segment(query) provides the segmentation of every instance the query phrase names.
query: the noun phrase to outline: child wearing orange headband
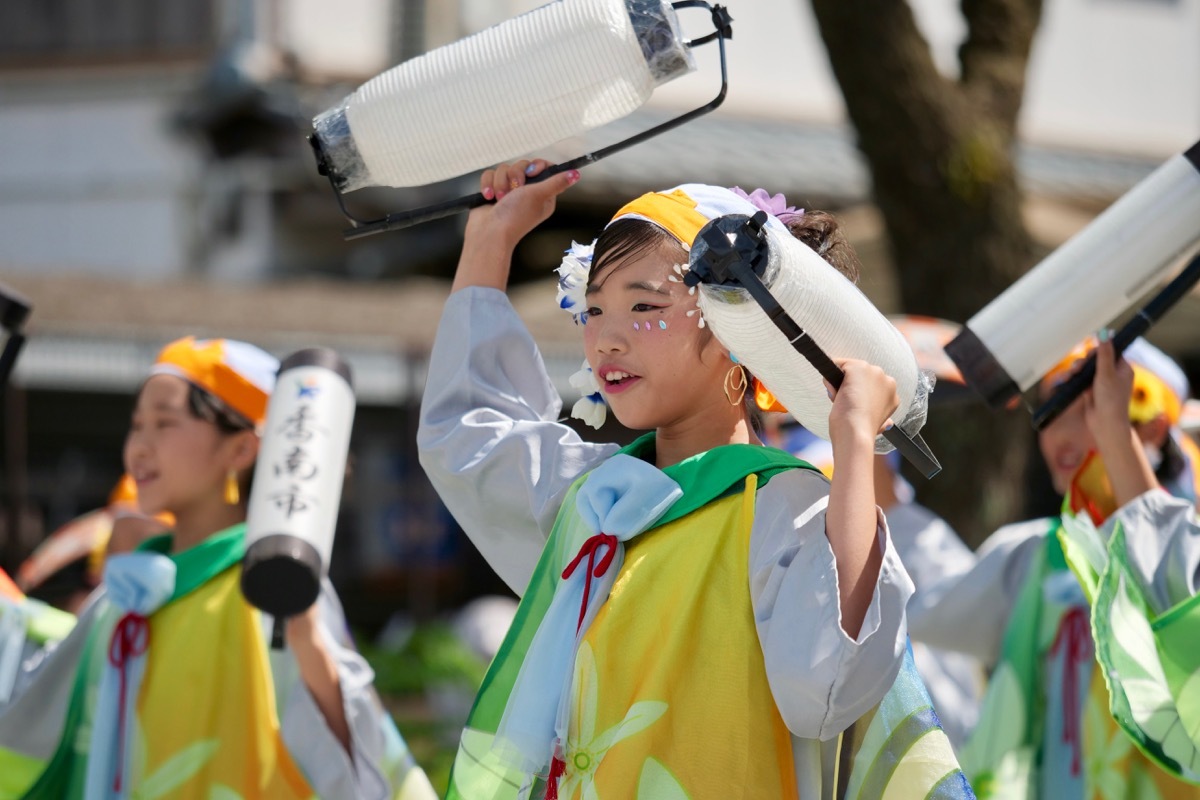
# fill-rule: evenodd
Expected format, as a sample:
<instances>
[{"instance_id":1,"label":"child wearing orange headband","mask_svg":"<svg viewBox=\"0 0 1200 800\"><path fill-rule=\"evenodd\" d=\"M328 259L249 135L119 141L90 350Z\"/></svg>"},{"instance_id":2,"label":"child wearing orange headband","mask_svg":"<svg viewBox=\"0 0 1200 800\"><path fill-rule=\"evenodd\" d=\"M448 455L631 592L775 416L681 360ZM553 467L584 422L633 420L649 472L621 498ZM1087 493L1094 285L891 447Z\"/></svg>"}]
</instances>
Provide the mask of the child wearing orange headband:
<instances>
[{"instance_id":1,"label":"child wearing orange headband","mask_svg":"<svg viewBox=\"0 0 1200 800\"><path fill-rule=\"evenodd\" d=\"M165 513L155 517L142 514L138 507L135 482L126 473L112 491L107 505L74 518L50 534L20 566L16 574L16 580L22 591L33 597L73 614L77 614L100 583L106 555L130 551L143 540L170 529L173 519Z\"/></svg>"},{"instance_id":2,"label":"child wearing orange headband","mask_svg":"<svg viewBox=\"0 0 1200 800\"><path fill-rule=\"evenodd\" d=\"M229 339L199 340L189 337L165 346L138 393L123 456L143 512L174 514L172 532L144 541L135 552L111 557L105 567L104 592L91 603L75 629L0 722L0 797L73 798L149 796L311 798L432 798L425 774L414 766L372 687L372 671L352 647L333 587L325 581L320 598L308 611L286 621L286 649L268 648L273 621L248 604L239 590L249 482L279 362L258 348Z\"/></svg>"},{"instance_id":3,"label":"child wearing orange headband","mask_svg":"<svg viewBox=\"0 0 1200 800\"><path fill-rule=\"evenodd\" d=\"M768 226L804 241L835 267L852 273L857 261L829 215L789 208L783 198L696 184L641 196L621 210L592 247L574 245L560 269L560 305L582 323L585 397L577 409L595 425L608 406L625 426L650 432L628 447L587 442L558 420L561 405L532 340L504 295L514 245L553 211L556 198L579 178L573 170L527 185L547 164L536 161L501 166L482 175L483 196L498 201L471 212L455 281L434 346L418 436L422 464L456 519L522 601L514 623L488 674L460 743L449 797L479 800L518 798L817 798L865 795L964 797L971 795L906 653L904 609L913 587L893 548L873 490L874 440L898 405L895 382L874 365L849 360L828 421L839 469L832 484L814 468L760 442L746 401L748 376L704 325L693 294L681 280L696 233L715 216L766 210Z\"/></svg>"},{"instance_id":4,"label":"child wearing orange headband","mask_svg":"<svg viewBox=\"0 0 1200 800\"><path fill-rule=\"evenodd\" d=\"M1187 390L1180 371L1163 355L1142 341L1119 361L1107 336L1083 345L1042 381L1045 399L1090 350L1097 350L1095 384L1038 435L1056 489L1065 495L1062 516L1005 526L982 544L974 570L924 594L918 607L910 608L912 637L931 645L970 653L995 666L974 737L959 754L981 797L1070 799L1200 798L1200 702L1185 688L1200 679L1200 605L1196 602L1200 542L1189 486L1182 484L1182 499L1162 490L1147 452L1158 436Z\"/></svg>"}]
</instances>

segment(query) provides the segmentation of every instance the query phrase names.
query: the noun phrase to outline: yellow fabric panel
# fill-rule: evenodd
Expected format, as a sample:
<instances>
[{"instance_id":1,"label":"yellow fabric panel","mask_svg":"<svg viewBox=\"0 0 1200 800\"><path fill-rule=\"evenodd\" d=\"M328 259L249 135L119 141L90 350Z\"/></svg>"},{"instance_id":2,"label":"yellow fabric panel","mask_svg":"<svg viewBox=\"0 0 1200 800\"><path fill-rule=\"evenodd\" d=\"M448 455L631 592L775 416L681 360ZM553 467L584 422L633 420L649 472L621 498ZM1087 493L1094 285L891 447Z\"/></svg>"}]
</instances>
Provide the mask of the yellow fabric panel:
<instances>
[{"instance_id":1,"label":"yellow fabric panel","mask_svg":"<svg viewBox=\"0 0 1200 800\"><path fill-rule=\"evenodd\" d=\"M572 696L574 705L567 747L567 773L559 795L564 798L581 797L580 777L592 773L597 797L637 797L637 777L650 773L659 793L665 781L675 781L670 794L695 799L741 797L752 786L755 797L796 798L790 735L771 696L753 616L748 583L748 552L757 478L751 475L743 491L716 501L681 519L637 537L627 545L624 564L608 600L587 632L577 660Z\"/></svg>"},{"instance_id":2,"label":"yellow fabric panel","mask_svg":"<svg viewBox=\"0 0 1200 800\"><path fill-rule=\"evenodd\" d=\"M217 786L234 792L227 796L266 800L301 800L315 795L283 744L275 702L274 689L258 612L245 601L239 587L241 568L235 565L179 600L167 605L152 616L147 666L138 702L139 735L135 737L131 786L144 789L170 783L176 786L164 797L208 799Z\"/></svg>"},{"instance_id":3,"label":"yellow fabric panel","mask_svg":"<svg viewBox=\"0 0 1200 800\"><path fill-rule=\"evenodd\" d=\"M1193 477L1193 482L1197 497L1200 497L1200 449L1190 435L1183 434L1179 439L1180 447L1185 457L1189 462Z\"/></svg>"},{"instance_id":4,"label":"yellow fabric panel","mask_svg":"<svg viewBox=\"0 0 1200 800\"><path fill-rule=\"evenodd\" d=\"M8 749L0 751L0 798L19 798L31 787L46 766L46 761L30 757Z\"/></svg>"},{"instance_id":5,"label":"yellow fabric panel","mask_svg":"<svg viewBox=\"0 0 1200 800\"><path fill-rule=\"evenodd\" d=\"M911 800L913 786L934 786L947 773L945 753L951 748L944 732L938 728L927 732L914 744L897 764L885 788L881 800Z\"/></svg>"}]
</instances>

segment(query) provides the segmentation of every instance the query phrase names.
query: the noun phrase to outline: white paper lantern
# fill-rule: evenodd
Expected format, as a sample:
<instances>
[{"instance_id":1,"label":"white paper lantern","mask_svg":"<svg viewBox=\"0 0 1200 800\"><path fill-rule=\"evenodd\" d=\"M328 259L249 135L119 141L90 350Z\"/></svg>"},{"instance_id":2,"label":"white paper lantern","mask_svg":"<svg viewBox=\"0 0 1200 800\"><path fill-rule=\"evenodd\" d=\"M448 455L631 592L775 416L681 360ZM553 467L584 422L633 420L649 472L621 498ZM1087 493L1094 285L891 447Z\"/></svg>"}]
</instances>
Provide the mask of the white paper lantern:
<instances>
[{"instance_id":1,"label":"white paper lantern","mask_svg":"<svg viewBox=\"0 0 1200 800\"><path fill-rule=\"evenodd\" d=\"M767 261L760 278L785 311L831 359L859 359L878 366L896 380L900 404L893 418L907 434L915 434L925 422L930 380L921 373L906 339L853 283L802 242L771 227L766 227ZM828 418L831 408L822 376L794 347L745 289L701 283L699 304L704 318L722 344L760 380L804 427L822 438L829 439ZM705 251L702 233L691 250L692 270ZM893 446L880 436L876 444L877 452L890 452Z\"/></svg>"},{"instance_id":2,"label":"white paper lantern","mask_svg":"<svg viewBox=\"0 0 1200 800\"><path fill-rule=\"evenodd\" d=\"M945 347L970 385L997 407L1033 385L1078 343L1122 314L1167 273L1180 257L1200 246L1200 142L1185 153L1171 158L1114 203L1083 230L1061 246L971 318L963 331Z\"/></svg>"},{"instance_id":3,"label":"white paper lantern","mask_svg":"<svg viewBox=\"0 0 1200 800\"><path fill-rule=\"evenodd\" d=\"M628 115L644 103L657 85L694 69L692 58L679 33L674 10L662 0L560 0L403 63L371 79L339 105L316 118L314 134L342 191L371 186L418 186L444 180L514 158Z\"/></svg>"},{"instance_id":4,"label":"white paper lantern","mask_svg":"<svg viewBox=\"0 0 1200 800\"><path fill-rule=\"evenodd\" d=\"M248 506L246 544L241 583L244 595L252 604L279 618L302 612L316 600L331 557L355 407L350 368L332 349L312 348L296 352L283 361L269 403Z\"/></svg>"}]
</instances>

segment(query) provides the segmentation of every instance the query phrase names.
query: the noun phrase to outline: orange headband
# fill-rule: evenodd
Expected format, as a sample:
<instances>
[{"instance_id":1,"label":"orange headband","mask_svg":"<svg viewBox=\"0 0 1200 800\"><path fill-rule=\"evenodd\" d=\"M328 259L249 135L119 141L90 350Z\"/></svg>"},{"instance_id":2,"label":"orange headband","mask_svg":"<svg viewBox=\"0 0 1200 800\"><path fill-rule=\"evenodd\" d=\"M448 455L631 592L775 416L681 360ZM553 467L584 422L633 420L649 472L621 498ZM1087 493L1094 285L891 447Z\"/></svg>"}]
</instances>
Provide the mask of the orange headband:
<instances>
[{"instance_id":1,"label":"orange headband","mask_svg":"<svg viewBox=\"0 0 1200 800\"><path fill-rule=\"evenodd\" d=\"M190 336L170 343L161 351L151 373L176 374L217 397L256 426L260 426L265 419L269 393L262 385L268 381L268 371L263 369L264 363L255 364L263 374L257 376L257 382L235 367L234 362L240 354L232 345L248 348L252 346L220 339L200 340ZM255 360L263 362L271 358L254 347ZM273 372L269 373L269 381L273 383Z\"/></svg>"}]
</instances>

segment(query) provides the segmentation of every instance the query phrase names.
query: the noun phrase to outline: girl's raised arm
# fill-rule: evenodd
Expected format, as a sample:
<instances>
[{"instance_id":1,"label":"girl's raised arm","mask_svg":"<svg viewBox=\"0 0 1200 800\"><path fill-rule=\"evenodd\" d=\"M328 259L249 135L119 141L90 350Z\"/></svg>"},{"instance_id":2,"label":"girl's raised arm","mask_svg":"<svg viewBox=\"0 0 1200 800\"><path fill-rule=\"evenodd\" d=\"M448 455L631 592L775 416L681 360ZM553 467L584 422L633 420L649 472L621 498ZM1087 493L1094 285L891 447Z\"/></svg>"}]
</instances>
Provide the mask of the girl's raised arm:
<instances>
[{"instance_id":1,"label":"girl's raised arm","mask_svg":"<svg viewBox=\"0 0 1200 800\"><path fill-rule=\"evenodd\" d=\"M847 360L840 363L846 377L834 395L829 427L836 472L831 483L826 521L826 532L836 559L843 630L852 637L857 636L877 584L882 555L877 539L878 521L874 489L874 440L899 404L895 381L881 369L863 361Z\"/></svg>"},{"instance_id":2,"label":"girl's raised arm","mask_svg":"<svg viewBox=\"0 0 1200 800\"><path fill-rule=\"evenodd\" d=\"M578 180L578 172L568 171L533 184L525 183L548 166L543 160L504 165L483 174L481 190L498 201L473 210L469 216L461 259L436 337L423 396L417 439L421 465L446 506L492 567L518 595L523 592L549 534L562 499L573 480L617 451L617 445L585 442L572 428L558 423L562 400L549 378L535 342L505 296L513 248L520 239L552 213L558 195Z\"/></svg>"},{"instance_id":3,"label":"girl's raised arm","mask_svg":"<svg viewBox=\"0 0 1200 800\"><path fill-rule=\"evenodd\" d=\"M579 180L579 171L568 170L536 183L526 183L549 166L547 161L539 159L500 165L494 169L485 171L481 177L481 192L485 197L496 201L476 208L469 213L462 250L451 292L471 286L506 290L513 251L520 240L554 212L557 196Z\"/></svg>"},{"instance_id":4,"label":"girl's raised arm","mask_svg":"<svg viewBox=\"0 0 1200 800\"><path fill-rule=\"evenodd\" d=\"M1130 422L1129 404L1133 386L1133 369L1124 359L1116 360L1111 339L1102 336L1096 350L1096 369L1093 387L1083 395L1085 420L1095 440L1113 489L1118 506L1124 506L1142 494L1160 486L1148 461L1137 434Z\"/></svg>"}]
</instances>

